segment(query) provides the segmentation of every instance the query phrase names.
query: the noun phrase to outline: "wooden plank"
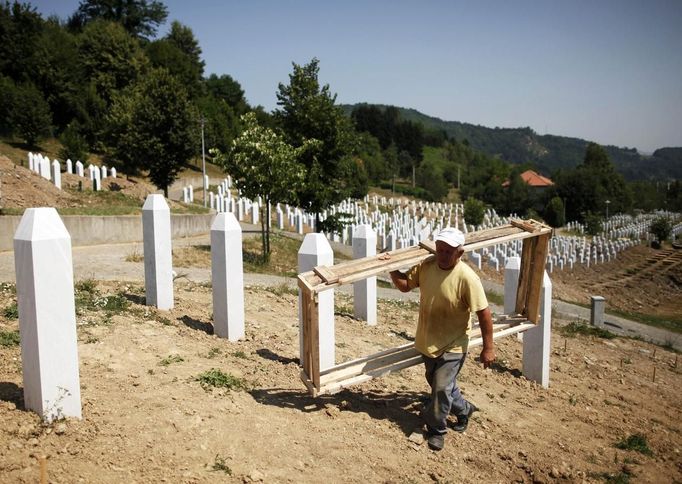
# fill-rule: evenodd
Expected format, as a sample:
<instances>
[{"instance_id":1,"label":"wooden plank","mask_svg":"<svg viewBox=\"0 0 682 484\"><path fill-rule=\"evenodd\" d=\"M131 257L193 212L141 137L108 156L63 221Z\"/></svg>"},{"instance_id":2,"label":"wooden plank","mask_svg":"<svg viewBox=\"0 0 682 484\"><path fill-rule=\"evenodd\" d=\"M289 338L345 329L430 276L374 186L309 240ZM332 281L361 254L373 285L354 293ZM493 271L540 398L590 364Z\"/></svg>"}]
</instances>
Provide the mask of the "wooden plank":
<instances>
[{"instance_id":1,"label":"wooden plank","mask_svg":"<svg viewBox=\"0 0 682 484\"><path fill-rule=\"evenodd\" d=\"M316 387L314 396L324 394L336 393L342 389L354 385L360 384L373 379L419 364L423 361L421 355L414 348L412 352L402 351L393 355L395 356L387 365L378 365L374 368L358 374L346 373L337 373L338 366L330 369L326 371L329 378L325 379L321 387ZM501 329L493 334L493 339L497 339L514 334L522 332L535 327L534 324L526 322ZM482 337L470 339L469 348L477 347L482 345ZM389 353L393 350L402 349L410 345L404 345L388 351Z\"/></svg>"},{"instance_id":2,"label":"wooden plank","mask_svg":"<svg viewBox=\"0 0 682 484\"><path fill-rule=\"evenodd\" d=\"M330 268L334 276L330 274L319 274L314 271L299 275L304 277L309 285L315 288L316 292L354 282L386 272L417 264L429 257L435 249L435 244L431 241L424 241L418 246L414 246L350 261L345 261ZM521 240L547 233L551 233L551 227L532 221L539 227L534 234L509 224L503 226L467 234L467 242L464 246L465 251L475 250L488 246L515 240ZM324 278L329 278L330 282L326 282ZM334 280L337 275L339 280Z\"/></svg>"},{"instance_id":3,"label":"wooden plank","mask_svg":"<svg viewBox=\"0 0 682 484\"><path fill-rule=\"evenodd\" d=\"M332 269L327 266L317 266L313 268L314 272L327 284L333 283L338 281L339 277Z\"/></svg>"},{"instance_id":4,"label":"wooden plank","mask_svg":"<svg viewBox=\"0 0 682 484\"><path fill-rule=\"evenodd\" d=\"M338 381L344 380L364 373L369 374L378 371L383 368L404 360L413 356L419 356L418 352L414 347L413 343L408 343L403 345L378 352L371 355L337 365L321 372L320 383L322 387ZM504 315L499 320L503 322L495 322L493 326L493 336L498 333L527 322L523 317L511 317ZM481 331L479 327L475 327L469 335L470 341L476 341L481 338Z\"/></svg>"},{"instance_id":5,"label":"wooden plank","mask_svg":"<svg viewBox=\"0 0 682 484\"><path fill-rule=\"evenodd\" d=\"M510 222L512 226L517 227L525 231L530 232L534 232L536 231L538 227L532 224L531 221L527 221L517 220L515 219Z\"/></svg>"},{"instance_id":6,"label":"wooden plank","mask_svg":"<svg viewBox=\"0 0 682 484\"><path fill-rule=\"evenodd\" d=\"M551 234L547 234L536 238L532 261L532 265L530 270L528 295L526 303L527 310L526 317L535 324L539 321L539 312L541 291L543 280L548 249L548 245Z\"/></svg>"},{"instance_id":7,"label":"wooden plank","mask_svg":"<svg viewBox=\"0 0 682 484\"><path fill-rule=\"evenodd\" d=\"M531 239L525 239L523 243L520 268L518 285L516 299L515 313L519 314L526 315L528 290L529 286L529 279L532 260L533 248L535 238Z\"/></svg>"}]
</instances>

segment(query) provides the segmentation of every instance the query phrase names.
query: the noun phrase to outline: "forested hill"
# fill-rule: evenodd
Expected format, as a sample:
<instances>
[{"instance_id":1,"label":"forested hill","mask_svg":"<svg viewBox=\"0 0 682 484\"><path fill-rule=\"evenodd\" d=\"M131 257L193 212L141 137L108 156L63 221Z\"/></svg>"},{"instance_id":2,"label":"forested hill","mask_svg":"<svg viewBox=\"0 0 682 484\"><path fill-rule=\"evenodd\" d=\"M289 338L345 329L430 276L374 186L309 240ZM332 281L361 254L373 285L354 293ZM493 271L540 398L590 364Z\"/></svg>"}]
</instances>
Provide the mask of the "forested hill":
<instances>
[{"instance_id":1,"label":"forested hill","mask_svg":"<svg viewBox=\"0 0 682 484\"><path fill-rule=\"evenodd\" d=\"M414 109L398 107L401 117L408 120L421 123L428 130L444 131L450 137L460 142L467 140L472 148L512 163L533 162L541 172L550 174L561 168L572 168L583 161L588 140L552 135L539 135L530 128L493 128L455 121L446 121L422 113ZM682 148L661 148L649 156L639 154L635 148L622 148L614 146L604 146L611 160L627 180L650 179L682 179ZM343 110L349 115L357 105L342 105ZM385 105L376 105L383 109Z\"/></svg>"}]
</instances>

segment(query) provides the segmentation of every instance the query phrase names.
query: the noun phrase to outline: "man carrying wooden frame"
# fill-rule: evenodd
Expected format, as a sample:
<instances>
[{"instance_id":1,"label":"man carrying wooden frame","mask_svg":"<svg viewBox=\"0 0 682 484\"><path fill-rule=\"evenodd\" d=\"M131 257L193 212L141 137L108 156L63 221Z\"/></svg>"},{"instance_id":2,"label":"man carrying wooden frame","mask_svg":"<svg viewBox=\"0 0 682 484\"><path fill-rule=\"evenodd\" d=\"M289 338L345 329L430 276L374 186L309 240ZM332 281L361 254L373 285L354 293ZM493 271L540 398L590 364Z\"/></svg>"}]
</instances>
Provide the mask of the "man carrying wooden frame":
<instances>
[{"instance_id":1,"label":"man carrying wooden frame","mask_svg":"<svg viewBox=\"0 0 682 484\"><path fill-rule=\"evenodd\" d=\"M493 340L493 323L486 296L479 277L468 265L460 260L464 252L464 234L456 228L449 227L440 231L435 238L436 257L425 260L414 266L405 274L397 270L390 272L391 280L400 291L407 292L415 288L420 287L420 310L414 348L421 353L425 366L427 381L431 388L431 395L422 413L427 427L427 436L429 447L434 450L441 450L444 446L444 436L447 431L447 418L449 414L455 415L458 421L451 427L460 433L466 430L469 418L478 408L463 398L456 380L466 358L471 329L470 316L473 311L477 314L483 342L480 360L486 369L495 359Z\"/></svg>"}]
</instances>

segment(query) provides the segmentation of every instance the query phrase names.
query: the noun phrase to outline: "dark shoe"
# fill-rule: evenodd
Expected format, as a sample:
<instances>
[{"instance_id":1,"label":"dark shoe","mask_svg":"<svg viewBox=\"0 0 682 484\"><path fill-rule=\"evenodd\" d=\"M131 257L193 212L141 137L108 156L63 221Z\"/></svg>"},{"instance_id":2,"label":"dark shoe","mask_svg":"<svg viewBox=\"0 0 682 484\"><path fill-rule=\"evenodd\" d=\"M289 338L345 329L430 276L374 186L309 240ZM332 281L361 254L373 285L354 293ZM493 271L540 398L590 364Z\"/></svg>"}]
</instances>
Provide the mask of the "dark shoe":
<instances>
[{"instance_id":1,"label":"dark shoe","mask_svg":"<svg viewBox=\"0 0 682 484\"><path fill-rule=\"evenodd\" d=\"M463 432L467 429L470 416L475 412L479 410L475 405L470 403L470 408L467 414L457 416L457 422L452 425L452 429L458 432Z\"/></svg>"},{"instance_id":2,"label":"dark shoe","mask_svg":"<svg viewBox=\"0 0 682 484\"><path fill-rule=\"evenodd\" d=\"M441 451L444 447L444 434L440 434L435 432L429 431L427 434L427 440L429 448L435 451Z\"/></svg>"}]
</instances>

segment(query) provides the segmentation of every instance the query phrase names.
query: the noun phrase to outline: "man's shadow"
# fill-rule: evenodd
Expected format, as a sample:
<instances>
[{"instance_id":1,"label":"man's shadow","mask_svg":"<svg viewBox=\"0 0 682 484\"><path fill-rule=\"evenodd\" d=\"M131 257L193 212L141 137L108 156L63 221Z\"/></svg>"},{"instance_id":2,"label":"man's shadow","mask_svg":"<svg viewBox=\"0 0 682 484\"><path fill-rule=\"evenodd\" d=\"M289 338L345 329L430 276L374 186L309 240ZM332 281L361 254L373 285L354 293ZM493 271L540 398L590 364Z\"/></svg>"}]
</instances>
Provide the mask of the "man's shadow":
<instances>
[{"instance_id":1,"label":"man's shadow","mask_svg":"<svg viewBox=\"0 0 682 484\"><path fill-rule=\"evenodd\" d=\"M301 391L296 390L276 388L264 389L254 389L249 392L255 400L261 404L294 409L306 413L326 411L330 407L334 407L340 412L349 412L365 413L374 419L380 420L387 419L397 424L407 437L415 430L422 427L423 422L419 414L423 404L425 393L416 391L412 392L401 391L397 392L385 392L374 390L363 390L358 387L346 389L334 394L315 397L309 395L301 382ZM255 352L262 358L279 362L285 365L298 364L298 358L292 358L280 355L268 349L262 348Z\"/></svg>"},{"instance_id":2,"label":"man's shadow","mask_svg":"<svg viewBox=\"0 0 682 484\"><path fill-rule=\"evenodd\" d=\"M23 395L23 389L14 383L8 382L0 382L0 401L4 401L14 403L17 409L21 410L25 410Z\"/></svg>"}]
</instances>

